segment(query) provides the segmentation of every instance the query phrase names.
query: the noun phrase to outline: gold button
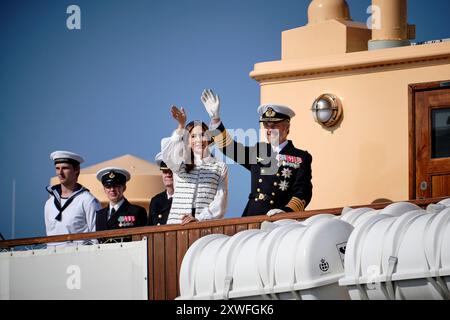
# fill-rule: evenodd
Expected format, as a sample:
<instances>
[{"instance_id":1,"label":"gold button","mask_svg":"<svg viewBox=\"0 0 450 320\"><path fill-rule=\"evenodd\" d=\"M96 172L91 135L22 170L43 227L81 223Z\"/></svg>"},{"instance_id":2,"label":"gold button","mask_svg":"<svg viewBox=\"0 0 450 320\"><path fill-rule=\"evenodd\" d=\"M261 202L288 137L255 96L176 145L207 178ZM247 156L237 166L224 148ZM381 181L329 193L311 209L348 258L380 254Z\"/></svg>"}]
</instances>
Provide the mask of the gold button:
<instances>
[{"instance_id":1,"label":"gold button","mask_svg":"<svg viewBox=\"0 0 450 320\"><path fill-rule=\"evenodd\" d=\"M275 194L276 193L272 192L272 196L275 196Z\"/></svg>"},{"instance_id":2,"label":"gold button","mask_svg":"<svg viewBox=\"0 0 450 320\"><path fill-rule=\"evenodd\" d=\"M270 204L273 205L274 203L273 199L272 201L271 199Z\"/></svg>"},{"instance_id":3,"label":"gold button","mask_svg":"<svg viewBox=\"0 0 450 320\"><path fill-rule=\"evenodd\" d=\"M265 172L265 170L263 169L261 169L261 173L264 174Z\"/></svg>"},{"instance_id":4,"label":"gold button","mask_svg":"<svg viewBox=\"0 0 450 320\"><path fill-rule=\"evenodd\" d=\"M161 223L157 223L158 227L160 224Z\"/></svg>"},{"instance_id":5,"label":"gold button","mask_svg":"<svg viewBox=\"0 0 450 320\"><path fill-rule=\"evenodd\" d=\"M162 215L160 214L159 213L158 218L162 218Z\"/></svg>"},{"instance_id":6,"label":"gold button","mask_svg":"<svg viewBox=\"0 0 450 320\"><path fill-rule=\"evenodd\" d=\"M281 175L278 173L275 175L278 177Z\"/></svg>"},{"instance_id":7,"label":"gold button","mask_svg":"<svg viewBox=\"0 0 450 320\"><path fill-rule=\"evenodd\" d=\"M272 185L277 186L278 185L277 182L273 182L275 183Z\"/></svg>"},{"instance_id":8,"label":"gold button","mask_svg":"<svg viewBox=\"0 0 450 320\"><path fill-rule=\"evenodd\" d=\"M260 183L264 180L260 179L258 180L259 182Z\"/></svg>"},{"instance_id":9,"label":"gold button","mask_svg":"<svg viewBox=\"0 0 450 320\"><path fill-rule=\"evenodd\" d=\"M261 189L259 188L257 188L257 192L261 192Z\"/></svg>"}]
</instances>

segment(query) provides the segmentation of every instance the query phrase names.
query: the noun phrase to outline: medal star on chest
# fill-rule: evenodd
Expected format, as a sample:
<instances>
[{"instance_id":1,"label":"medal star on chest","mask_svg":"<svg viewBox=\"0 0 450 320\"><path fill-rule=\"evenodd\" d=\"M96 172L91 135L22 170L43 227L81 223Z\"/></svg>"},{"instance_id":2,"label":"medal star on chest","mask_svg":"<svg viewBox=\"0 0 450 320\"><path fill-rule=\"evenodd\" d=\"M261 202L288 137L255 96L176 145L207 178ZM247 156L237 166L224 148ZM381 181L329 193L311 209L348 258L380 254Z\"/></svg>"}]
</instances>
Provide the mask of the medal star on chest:
<instances>
[{"instance_id":1,"label":"medal star on chest","mask_svg":"<svg viewBox=\"0 0 450 320\"><path fill-rule=\"evenodd\" d=\"M285 179L289 179L290 178L292 174L292 170L288 168L284 168L281 173L281 174Z\"/></svg>"},{"instance_id":2,"label":"medal star on chest","mask_svg":"<svg viewBox=\"0 0 450 320\"><path fill-rule=\"evenodd\" d=\"M279 188L281 191L285 191L287 190L289 186L289 182L288 182L284 180L282 180L279 184Z\"/></svg>"}]
</instances>

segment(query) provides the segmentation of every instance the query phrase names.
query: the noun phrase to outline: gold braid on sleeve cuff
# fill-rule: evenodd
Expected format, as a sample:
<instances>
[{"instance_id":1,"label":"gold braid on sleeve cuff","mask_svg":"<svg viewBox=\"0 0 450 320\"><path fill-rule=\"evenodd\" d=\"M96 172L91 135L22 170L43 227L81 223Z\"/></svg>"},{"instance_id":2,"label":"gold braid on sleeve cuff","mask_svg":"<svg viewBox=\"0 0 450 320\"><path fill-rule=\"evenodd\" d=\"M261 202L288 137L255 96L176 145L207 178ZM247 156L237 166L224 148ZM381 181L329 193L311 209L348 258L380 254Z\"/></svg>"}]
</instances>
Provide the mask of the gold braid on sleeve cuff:
<instances>
[{"instance_id":1,"label":"gold braid on sleeve cuff","mask_svg":"<svg viewBox=\"0 0 450 320\"><path fill-rule=\"evenodd\" d=\"M225 129L224 131L217 135L213 137L215 143L218 148L224 148L230 145L232 142L233 141L231 137Z\"/></svg>"},{"instance_id":2,"label":"gold braid on sleeve cuff","mask_svg":"<svg viewBox=\"0 0 450 320\"><path fill-rule=\"evenodd\" d=\"M305 207L305 200L302 200L296 197L292 197L288 204L285 206L290 208L295 212L304 211Z\"/></svg>"}]
</instances>

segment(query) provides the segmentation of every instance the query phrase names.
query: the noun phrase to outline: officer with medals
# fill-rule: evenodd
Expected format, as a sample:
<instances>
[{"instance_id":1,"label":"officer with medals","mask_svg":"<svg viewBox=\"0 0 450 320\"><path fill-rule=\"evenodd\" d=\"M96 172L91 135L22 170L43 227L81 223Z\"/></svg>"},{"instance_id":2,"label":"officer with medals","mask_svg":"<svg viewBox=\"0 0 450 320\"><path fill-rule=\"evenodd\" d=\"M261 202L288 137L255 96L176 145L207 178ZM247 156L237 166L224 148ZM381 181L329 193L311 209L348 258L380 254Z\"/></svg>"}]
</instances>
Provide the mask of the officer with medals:
<instances>
[{"instance_id":1,"label":"officer with medals","mask_svg":"<svg viewBox=\"0 0 450 320\"><path fill-rule=\"evenodd\" d=\"M109 167L99 170L97 173L97 179L102 182L105 194L106 194L109 200L109 205L97 212L97 231L135 227L144 226L147 224L147 213L144 207L130 204L123 194L126 189L126 183L130 178L130 173L125 169L114 167Z\"/></svg>"},{"instance_id":2,"label":"officer with medals","mask_svg":"<svg viewBox=\"0 0 450 320\"><path fill-rule=\"evenodd\" d=\"M291 140L287 140L290 127L290 119L295 116L294 111L286 106L275 104L262 105L257 108L269 143L260 142L251 147L246 146L233 140L227 132L219 117L220 103L219 96L209 89L202 92L201 100L211 119L210 129L213 135L216 145L225 155L244 167L251 172L251 192L242 216L247 216L267 214L269 216L279 213L304 211L312 197L312 174L311 167L312 157L308 152L295 148Z\"/></svg>"},{"instance_id":3,"label":"officer with medals","mask_svg":"<svg viewBox=\"0 0 450 320\"><path fill-rule=\"evenodd\" d=\"M45 203L45 223L47 236L92 232L96 231L96 211L101 208L99 201L84 187L77 182L80 172L80 164L84 162L84 158L75 153L68 151L55 151L50 154L50 158L54 163L56 174L60 184L49 186L46 189L51 196ZM59 245L66 244L65 241L60 243L52 243L52 245ZM77 243L83 243L83 241L77 241Z\"/></svg>"},{"instance_id":4,"label":"officer with medals","mask_svg":"<svg viewBox=\"0 0 450 320\"><path fill-rule=\"evenodd\" d=\"M156 160L160 167L162 174L162 179L165 189L166 190L156 195L151 199L149 207L149 225L166 225L168 217L172 203L172 199L174 191L173 178L173 174L172 172L161 158L161 152L156 156Z\"/></svg>"}]
</instances>

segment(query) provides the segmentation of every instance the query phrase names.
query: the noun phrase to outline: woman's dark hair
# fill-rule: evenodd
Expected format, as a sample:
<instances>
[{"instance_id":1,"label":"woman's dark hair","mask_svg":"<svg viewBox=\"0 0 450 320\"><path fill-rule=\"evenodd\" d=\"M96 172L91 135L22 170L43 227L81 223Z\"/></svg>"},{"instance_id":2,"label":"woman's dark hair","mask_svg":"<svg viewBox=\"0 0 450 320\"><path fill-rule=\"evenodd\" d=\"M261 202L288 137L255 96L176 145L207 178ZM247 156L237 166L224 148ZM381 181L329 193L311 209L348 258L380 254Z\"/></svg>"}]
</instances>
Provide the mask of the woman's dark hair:
<instances>
[{"instance_id":1,"label":"woman's dark hair","mask_svg":"<svg viewBox=\"0 0 450 320\"><path fill-rule=\"evenodd\" d=\"M205 133L208 138L208 142L211 143L212 139L210 135L209 128L205 123L199 120L195 120L188 123L185 128L189 135L194 128L194 127L199 126L201 125L203 133ZM185 171L189 173L194 167L194 154L191 148L190 150L191 155L190 158L190 163L186 163L185 166Z\"/></svg>"}]
</instances>

